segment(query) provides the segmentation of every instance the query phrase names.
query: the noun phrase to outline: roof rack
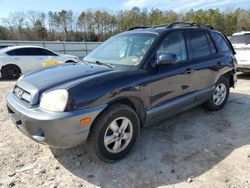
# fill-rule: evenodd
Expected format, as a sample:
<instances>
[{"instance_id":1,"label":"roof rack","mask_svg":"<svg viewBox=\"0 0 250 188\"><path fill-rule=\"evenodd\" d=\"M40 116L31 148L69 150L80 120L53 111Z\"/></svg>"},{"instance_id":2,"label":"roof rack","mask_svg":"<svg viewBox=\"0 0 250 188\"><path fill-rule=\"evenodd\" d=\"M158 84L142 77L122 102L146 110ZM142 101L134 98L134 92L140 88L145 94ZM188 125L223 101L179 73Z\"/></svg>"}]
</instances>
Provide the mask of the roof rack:
<instances>
[{"instance_id":1,"label":"roof rack","mask_svg":"<svg viewBox=\"0 0 250 188\"><path fill-rule=\"evenodd\" d=\"M150 28L152 27L140 26L134 26L136 27L129 28L127 31L135 30L138 29L143 29Z\"/></svg>"},{"instance_id":2,"label":"roof rack","mask_svg":"<svg viewBox=\"0 0 250 188\"><path fill-rule=\"evenodd\" d=\"M201 28L201 25L199 23L187 22L175 22L170 24L166 27L169 28L174 28L176 26L180 25L182 27L194 27Z\"/></svg>"},{"instance_id":3,"label":"roof rack","mask_svg":"<svg viewBox=\"0 0 250 188\"><path fill-rule=\"evenodd\" d=\"M139 29L155 28L162 27L166 27L168 29L178 27L187 27L202 28L207 28L213 30L213 27L209 25L205 24L207 25L191 22L176 22L169 24L159 25L151 27L136 26L131 28L126 31L129 31Z\"/></svg>"}]
</instances>

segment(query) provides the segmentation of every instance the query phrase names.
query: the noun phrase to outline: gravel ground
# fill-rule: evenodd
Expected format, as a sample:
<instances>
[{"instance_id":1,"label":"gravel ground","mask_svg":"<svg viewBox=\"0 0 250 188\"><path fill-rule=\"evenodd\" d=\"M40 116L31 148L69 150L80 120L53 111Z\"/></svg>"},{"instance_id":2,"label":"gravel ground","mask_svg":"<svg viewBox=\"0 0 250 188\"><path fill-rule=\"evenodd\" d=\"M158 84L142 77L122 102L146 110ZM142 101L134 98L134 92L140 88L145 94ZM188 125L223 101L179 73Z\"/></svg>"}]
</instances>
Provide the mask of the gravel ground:
<instances>
[{"instance_id":1,"label":"gravel ground","mask_svg":"<svg viewBox=\"0 0 250 188\"><path fill-rule=\"evenodd\" d=\"M240 76L237 88L231 90L232 93L225 108L218 112L208 112L201 107L197 107L173 117L156 125L143 129L139 139L134 149L128 157L114 164L106 164L101 162L95 163L90 160L84 146L68 150L53 149L36 143L27 138L19 132L9 119L6 110L4 97L7 91L14 87L15 82L5 81L0 81L0 177L0 187L21 187L25 188L44 187L108 187L121 188L126 187L130 188L165 187L199 187L206 188L216 187L220 188L227 187L237 187L250 188L250 107L250 76Z\"/></svg>"}]
</instances>

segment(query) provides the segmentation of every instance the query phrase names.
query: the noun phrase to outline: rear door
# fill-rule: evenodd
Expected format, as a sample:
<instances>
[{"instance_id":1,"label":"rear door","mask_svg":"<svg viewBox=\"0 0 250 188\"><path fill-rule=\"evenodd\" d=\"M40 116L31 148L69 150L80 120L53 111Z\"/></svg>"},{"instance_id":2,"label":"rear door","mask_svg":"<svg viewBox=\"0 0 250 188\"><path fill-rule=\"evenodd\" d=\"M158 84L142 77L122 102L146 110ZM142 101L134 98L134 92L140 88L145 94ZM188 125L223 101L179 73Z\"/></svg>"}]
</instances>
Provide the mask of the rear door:
<instances>
[{"instance_id":1,"label":"rear door","mask_svg":"<svg viewBox=\"0 0 250 188\"><path fill-rule=\"evenodd\" d=\"M193 30L187 31L188 41L189 41L188 45L189 45L191 51L191 55L194 72L194 91L195 91L201 94L197 99L205 100L209 95L213 88L215 83L223 72L224 69L227 65L230 60L228 54L229 48L227 44L222 35L218 33L212 32L211 35L205 30ZM221 49L217 49L216 45L220 45Z\"/></svg>"}]
</instances>

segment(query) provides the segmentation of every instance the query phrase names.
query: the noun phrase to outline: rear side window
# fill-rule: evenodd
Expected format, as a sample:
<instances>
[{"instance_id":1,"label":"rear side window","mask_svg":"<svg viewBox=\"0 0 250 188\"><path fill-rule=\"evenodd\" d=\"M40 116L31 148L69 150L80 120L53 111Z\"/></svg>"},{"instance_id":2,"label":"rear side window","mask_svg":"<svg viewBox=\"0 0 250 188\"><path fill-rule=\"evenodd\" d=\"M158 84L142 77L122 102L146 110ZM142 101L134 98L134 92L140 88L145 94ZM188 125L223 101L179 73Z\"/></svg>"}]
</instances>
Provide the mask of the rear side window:
<instances>
[{"instance_id":1,"label":"rear side window","mask_svg":"<svg viewBox=\"0 0 250 188\"><path fill-rule=\"evenodd\" d=\"M211 36L217 47L221 52L226 52L231 51L226 41L222 35L218 33L212 32L211 31Z\"/></svg>"},{"instance_id":2,"label":"rear side window","mask_svg":"<svg viewBox=\"0 0 250 188\"><path fill-rule=\"evenodd\" d=\"M6 53L9 55L12 56L28 56L32 55L30 48L21 48L23 49L18 49L12 50Z\"/></svg>"},{"instance_id":3,"label":"rear side window","mask_svg":"<svg viewBox=\"0 0 250 188\"><path fill-rule=\"evenodd\" d=\"M194 59L203 57L207 56L211 54L210 49L210 48L205 32L201 31L188 31L192 50L192 55Z\"/></svg>"},{"instance_id":4,"label":"rear side window","mask_svg":"<svg viewBox=\"0 0 250 188\"><path fill-rule=\"evenodd\" d=\"M217 52L215 45L212 39L211 40L211 36L207 33L206 34L210 47L211 51L212 54L216 54Z\"/></svg>"},{"instance_id":5,"label":"rear side window","mask_svg":"<svg viewBox=\"0 0 250 188\"><path fill-rule=\"evenodd\" d=\"M9 55L12 56L56 56L56 54L45 49L39 48L24 48L20 49L12 50L6 53Z\"/></svg>"}]
</instances>

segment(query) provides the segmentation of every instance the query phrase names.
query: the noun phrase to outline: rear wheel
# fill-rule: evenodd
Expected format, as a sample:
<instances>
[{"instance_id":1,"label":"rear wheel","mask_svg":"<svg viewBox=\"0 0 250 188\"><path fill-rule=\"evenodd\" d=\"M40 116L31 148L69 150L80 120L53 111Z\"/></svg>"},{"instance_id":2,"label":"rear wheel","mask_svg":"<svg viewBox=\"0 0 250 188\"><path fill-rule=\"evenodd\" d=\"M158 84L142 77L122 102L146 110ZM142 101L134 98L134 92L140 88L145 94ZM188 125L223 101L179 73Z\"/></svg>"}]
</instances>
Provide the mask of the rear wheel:
<instances>
[{"instance_id":1,"label":"rear wheel","mask_svg":"<svg viewBox=\"0 0 250 188\"><path fill-rule=\"evenodd\" d=\"M20 68L14 65L8 65L4 67L3 66L2 73L3 78L8 79L18 79L20 77L21 73L21 72Z\"/></svg>"},{"instance_id":2,"label":"rear wheel","mask_svg":"<svg viewBox=\"0 0 250 188\"><path fill-rule=\"evenodd\" d=\"M204 107L209 110L211 111L215 111L219 110L223 108L227 102L229 95L230 88L229 81L226 77L221 77L218 81L215 86L215 88L212 95L209 100L205 103L204 102Z\"/></svg>"},{"instance_id":3,"label":"rear wheel","mask_svg":"<svg viewBox=\"0 0 250 188\"><path fill-rule=\"evenodd\" d=\"M88 142L88 146L91 154L95 159L99 159L106 162L114 162L126 156L130 152L136 141L140 131L140 126L138 117L134 110L128 106L121 104L116 104L111 106L100 115L95 123L90 135Z\"/></svg>"}]
</instances>

